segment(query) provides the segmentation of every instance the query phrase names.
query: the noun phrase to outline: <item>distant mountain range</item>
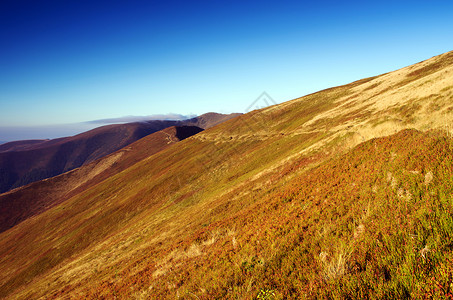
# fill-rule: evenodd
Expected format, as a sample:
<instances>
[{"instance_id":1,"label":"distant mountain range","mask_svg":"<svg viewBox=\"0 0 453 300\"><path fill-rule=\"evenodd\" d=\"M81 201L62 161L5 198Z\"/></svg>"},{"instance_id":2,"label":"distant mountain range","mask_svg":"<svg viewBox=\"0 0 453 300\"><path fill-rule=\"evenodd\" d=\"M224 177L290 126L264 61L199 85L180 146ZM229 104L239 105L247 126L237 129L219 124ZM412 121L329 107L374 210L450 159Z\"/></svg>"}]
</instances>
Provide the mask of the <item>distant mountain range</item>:
<instances>
[{"instance_id":1,"label":"distant mountain range","mask_svg":"<svg viewBox=\"0 0 453 300\"><path fill-rule=\"evenodd\" d=\"M202 131L201 127L191 126L173 126L148 135L123 148L97 160L68 172L45 180L36 182L15 190L8 193L0 194L0 233L9 228L32 216L40 213L83 191L108 178L124 170L138 162L176 143Z\"/></svg>"},{"instance_id":2,"label":"distant mountain range","mask_svg":"<svg viewBox=\"0 0 453 300\"><path fill-rule=\"evenodd\" d=\"M213 126L238 115L234 114L226 115L214 113L208 113L197 117L180 121L156 120L104 126L70 137L48 140L31 140L10 142L0 145L0 193L40 180L58 175L94 161L126 146L150 134L172 126L196 126L203 129L209 128Z\"/></svg>"}]
</instances>

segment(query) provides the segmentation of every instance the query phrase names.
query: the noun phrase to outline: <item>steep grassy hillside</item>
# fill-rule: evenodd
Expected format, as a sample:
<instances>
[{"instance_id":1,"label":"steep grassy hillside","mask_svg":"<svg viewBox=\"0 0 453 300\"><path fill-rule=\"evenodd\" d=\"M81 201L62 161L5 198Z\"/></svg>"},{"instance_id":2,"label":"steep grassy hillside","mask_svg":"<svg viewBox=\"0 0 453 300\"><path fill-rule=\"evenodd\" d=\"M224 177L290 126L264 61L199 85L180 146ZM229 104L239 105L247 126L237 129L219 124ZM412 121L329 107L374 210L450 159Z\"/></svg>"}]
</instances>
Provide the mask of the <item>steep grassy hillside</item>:
<instances>
[{"instance_id":1,"label":"steep grassy hillside","mask_svg":"<svg viewBox=\"0 0 453 300\"><path fill-rule=\"evenodd\" d=\"M105 291L127 294L130 287L146 278L152 278L143 285L144 291L156 299L183 296L190 298L210 299L225 298L231 299L273 295L278 299L332 298L341 299L373 298L377 299L432 298L439 299L453 296L453 161L453 141L442 133L423 133L413 130L406 130L387 138L374 139L360 145L346 154L330 160L300 177L293 179L283 187L270 192L245 209L200 229L159 257L146 272L126 276L122 281L114 281L104 286ZM103 294L93 290L92 296Z\"/></svg>"},{"instance_id":2,"label":"steep grassy hillside","mask_svg":"<svg viewBox=\"0 0 453 300\"><path fill-rule=\"evenodd\" d=\"M240 116L169 147L48 210L0 234L0 294L13 298L113 298L190 299L235 298L368 297L403 298L409 296L447 295L450 291L450 194L451 144L447 123L451 120L450 100L453 94L453 53L448 53L391 73L330 89ZM377 140L372 138L393 134L402 130L399 134ZM439 128L439 132L425 130Z\"/></svg>"}]
</instances>

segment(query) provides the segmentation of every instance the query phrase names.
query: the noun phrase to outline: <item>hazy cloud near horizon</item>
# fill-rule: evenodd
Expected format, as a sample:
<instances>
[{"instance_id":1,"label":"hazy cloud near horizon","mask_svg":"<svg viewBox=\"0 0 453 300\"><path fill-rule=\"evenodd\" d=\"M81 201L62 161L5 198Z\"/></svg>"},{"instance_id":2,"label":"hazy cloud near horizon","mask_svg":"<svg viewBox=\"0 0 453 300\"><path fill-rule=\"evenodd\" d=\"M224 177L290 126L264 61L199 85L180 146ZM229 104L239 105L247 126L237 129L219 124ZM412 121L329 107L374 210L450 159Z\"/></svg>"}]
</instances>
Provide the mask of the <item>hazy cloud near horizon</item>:
<instances>
[{"instance_id":1,"label":"hazy cloud near horizon","mask_svg":"<svg viewBox=\"0 0 453 300\"><path fill-rule=\"evenodd\" d=\"M154 120L183 120L195 117L197 115L190 115L172 114L157 114L146 116L127 116L115 118L103 119L89 121L77 123L67 124L44 125L32 126L0 126L0 141L7 142L20 140L41 139L52 139L76 135L83 132L105 125L112 124L147 121Z\"/></svg>"},{"instance_id":2,"label":"hazy cloud near horizon","mask_svg":"<svg viewBox=\"0 0 453 300\"><path fill-rule=\"evenodd\" d=\"M95 120L85 122L83 123L90 124L108 124L121 123L138 122L154 120L184 120L196 117L196 115L185 115L169 113L170 114L157 114L145 116L126 116L115 118L111 118Z\"/></svg>"},{"instance_id":3,"label":"hazy cloud near horizon","mask_svg":"<svg viewBox=\"0 0 453 300\"><path fill-rule=\"evenodd\" d=\"M21 140L40 139L53 139L63 137L72 136L95 128L101 125L77 123L75 124L64 124L41 126L0 126L0 141L8 142L13 141Z\"/></svg>"}]
</instances>

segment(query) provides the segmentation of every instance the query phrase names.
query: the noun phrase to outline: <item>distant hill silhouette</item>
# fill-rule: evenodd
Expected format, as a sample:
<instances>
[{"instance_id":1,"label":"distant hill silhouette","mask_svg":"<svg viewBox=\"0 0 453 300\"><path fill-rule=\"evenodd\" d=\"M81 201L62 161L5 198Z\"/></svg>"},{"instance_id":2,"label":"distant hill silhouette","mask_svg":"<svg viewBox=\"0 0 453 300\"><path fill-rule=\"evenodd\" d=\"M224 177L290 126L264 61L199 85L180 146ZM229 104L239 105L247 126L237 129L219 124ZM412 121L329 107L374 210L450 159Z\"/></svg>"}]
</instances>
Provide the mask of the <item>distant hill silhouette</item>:
<instances>
[{"instance_id":1,"label":"distant hill silhouette","mask_svg":"<svg viewBox=\"0 0 453 300\"><path fill-rule=\"evenodd\" d=\"M172 126L195 126L205 129L237 116L239 114L232 114L226 115L214 113L208 113L191 119L179 121L157 120L103 126L74 136L49 140L33 140L9 142L0 146L0 193L40 180L58 175L94 161L118 150L150 134Z\"/></svg>"},{"instance_id":2,"label":"distant hill silhouette","mask_svg":"<svg viewBox=\"0 0 453 300\"><path fill-rule=\"evenodd\" d=\"M44 180L32 183L28 185L0 195L0 233L32 216L38 214L108 178L124 170L138 162L164 149L173 144L189 137L202 131L202 128L194 126L173 126L149 135L111 154L78 168L60 175Z\"/></svg>"},{"instance_id":3,"label":"distant hill silhouette","mask_svg":"<svg viewBox=\"0 0 453 300\"><path fill-rule=\"evenodd\" d=\"M36 140L24 140L9 142L0 142L0 152L17 151L25 150L38 146L38 145L46 142L50 140L48 139L40 139Z\"/></svg>"}]
</instances>

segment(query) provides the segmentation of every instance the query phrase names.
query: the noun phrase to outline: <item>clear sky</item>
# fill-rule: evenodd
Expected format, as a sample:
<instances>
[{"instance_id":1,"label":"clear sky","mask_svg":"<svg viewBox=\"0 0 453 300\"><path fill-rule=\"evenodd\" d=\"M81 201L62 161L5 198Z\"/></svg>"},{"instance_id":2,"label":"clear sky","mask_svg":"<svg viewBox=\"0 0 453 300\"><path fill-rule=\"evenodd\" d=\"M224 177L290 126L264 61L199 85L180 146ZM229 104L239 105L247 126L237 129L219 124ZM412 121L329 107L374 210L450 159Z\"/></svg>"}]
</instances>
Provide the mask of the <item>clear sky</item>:
<instances>
[{"instance_id":1,"label":"clear sky","mask_svg":"<svg viewBox=\"0 0 453 300\"><path fill-rule=\"evenodd\" d=\"M214 111L224 113L243 112L264 90L278 103L329 87L394 70L448 51L453 50L453 1L235 1L150 1L118 0L100 1L68 0L46 1L0 0L0 141L29 138L51 138L82 131L99 123L90 121L128 116L146 116L172 114L191 115Z\"/></svg>"}]
</instances>

